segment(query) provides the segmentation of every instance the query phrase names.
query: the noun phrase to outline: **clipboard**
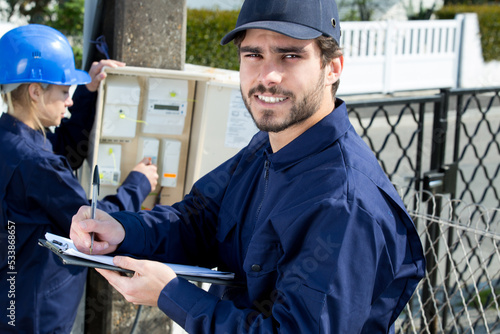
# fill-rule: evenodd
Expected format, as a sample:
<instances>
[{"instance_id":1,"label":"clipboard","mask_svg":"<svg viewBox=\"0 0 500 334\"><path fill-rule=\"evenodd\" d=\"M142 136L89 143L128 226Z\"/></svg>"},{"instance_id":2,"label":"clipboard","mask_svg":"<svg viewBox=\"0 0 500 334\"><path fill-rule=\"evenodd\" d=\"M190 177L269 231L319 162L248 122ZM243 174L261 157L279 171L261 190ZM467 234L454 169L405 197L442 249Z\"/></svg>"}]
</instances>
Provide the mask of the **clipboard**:
<instances>
[{"instance_id":1,"label":"clipboard","mask_svg":"<svg viewBox=\"0 0 500 334\"><path fill-rule=\"evenodd\" d=\"M205 268L183 265L164 263L173 269L177 276L190 281L200 282L204 282L212 284L233 286L238 287L242 287L246 285L242 282L234 280L234 274L230 273L216 271ZM97 268L117 271L125 274L132 275L135 273L134 271L108 264L67 254L64 252L68 250L68 245L62 240L70 240L57 236L57 238L51 241L44 239L39 239L38 244L43 247L47 248L55 254L61 261L65 265L73 265L91 268ZM185 272L185 268L192 268L193 273ZM47 233L46 238L52 234ZM108 256L100 256L103 257L112 258ZM207 277L206 272L210 272Z\"/></svg>"},{"instance_id":2,"label":"clipboard","mask_svg":"<svg viewBox=\"0 0 500 334\"><path fill-rule=\"evenodd\" d=\"M134 274L134 271L133 271L115 266L113 266L98 262L80 258L75 256L64 254L62 250L57 246L53 243L47 240L43 239L39 239L38 242L39 245L47 248L57 255L61 261L65 265L73 265L86 267L91 268L95 268L111 270L121 272L127 274Z\"/></svg>"}]
</instances>

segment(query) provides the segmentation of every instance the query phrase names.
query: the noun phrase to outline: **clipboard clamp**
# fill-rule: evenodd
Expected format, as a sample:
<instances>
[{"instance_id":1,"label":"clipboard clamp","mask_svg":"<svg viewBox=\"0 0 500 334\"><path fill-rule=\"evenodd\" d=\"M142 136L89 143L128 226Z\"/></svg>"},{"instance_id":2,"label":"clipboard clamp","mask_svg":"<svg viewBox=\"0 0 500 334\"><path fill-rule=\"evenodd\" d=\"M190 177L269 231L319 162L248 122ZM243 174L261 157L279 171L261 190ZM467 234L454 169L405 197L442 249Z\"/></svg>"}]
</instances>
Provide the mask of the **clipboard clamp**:
<instances>
[{"instance_id":1,"label":"clipboard clamp","mask_svg":"<svg viewBox=\"0 0 500 334\"><path fill-rule=\"evenodd\" d=\"M66 244L62 242L55 240L52 241L41 239L40 238L38 243L40 246L44 246L48 248L54 252L61 254L69 248L70 247Z\"/></svg>"},{"instance_id":2,"label":"clipboard clamp","mask_svg":"<svg viewBox=\"0 0 500 334\"><path fill-rule=\"evenodd\" d=\"M51 243L58 246L60 251L64 252L65 251L70 247L65 243L59 242L61 241L53 240Z\"/></svg>"}]
</instances>

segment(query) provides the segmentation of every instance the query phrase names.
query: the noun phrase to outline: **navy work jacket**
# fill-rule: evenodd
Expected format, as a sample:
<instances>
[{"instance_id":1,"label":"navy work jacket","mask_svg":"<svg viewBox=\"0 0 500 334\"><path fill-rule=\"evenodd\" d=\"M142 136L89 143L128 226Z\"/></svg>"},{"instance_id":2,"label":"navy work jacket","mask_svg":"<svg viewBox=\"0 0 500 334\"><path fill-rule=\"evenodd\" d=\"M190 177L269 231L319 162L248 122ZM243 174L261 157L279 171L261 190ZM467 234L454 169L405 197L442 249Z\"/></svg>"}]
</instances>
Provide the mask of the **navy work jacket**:
<instances>
[{"instance_id":1,"label":"navy work jacket","mask_svg":"<svg viewBox=\"0 0 500 334\"><path fill-rule=\"evenodd\" d=\"M382 170L373 154L350 124L344 102L338 99L336 109L322 120L276 153L272 152L267 133L260 132L235 156L199 180L183 201L171 206L157 206L151 211L112 213L126 229L126 237L118 251L162 261L204 266L234 272L237 280L243 281L244 287L213 285L208 292L181 278L176 278L164 287L158 300L158 307L190 333L387 333L394 330L393 324L424 275L425 261L419 236L397 192Z\"/></svg>"},{"instance_id":2,"label":"navy work jacket","mask_svg":"<svg viewBox=\"0 0 500 334\"><path fill-rule=\"evenodd\" d=\"M69 333L73 325L78 305L82 295L86 278L86 270L81 267L63 265L57 257L47 249L38 246L38 238L45 238L45 233L49 232L68 237L72 217L82 205L89 205L86 194L76 178L65 156L54 154L51 142L39 132L32 129L8 114L2 114L0 118L0 288L0 333ZM128 210L137 211L151 189L150 184L145 175L133 171L118 190L116 196L109 196L97 203L97 207L106 211ZM50 139L58 139L55 146L73 148L63 135L51 135ZM72 110L72 118L78 119L81 113L88 113L94 111L75 108L77 105L86 106L75 99L75 106ZM63 133L65 129L60 129L59 134Z\"/></svg>"}]
</instances>

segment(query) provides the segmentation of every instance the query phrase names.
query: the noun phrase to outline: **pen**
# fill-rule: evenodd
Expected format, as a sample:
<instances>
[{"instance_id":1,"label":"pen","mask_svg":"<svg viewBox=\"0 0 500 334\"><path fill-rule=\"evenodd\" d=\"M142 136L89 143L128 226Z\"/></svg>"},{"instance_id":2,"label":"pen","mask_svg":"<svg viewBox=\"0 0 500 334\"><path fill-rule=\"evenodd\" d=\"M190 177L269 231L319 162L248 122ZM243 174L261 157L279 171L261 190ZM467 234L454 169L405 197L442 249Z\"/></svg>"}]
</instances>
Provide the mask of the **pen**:
<instances>
[{"instance_id":1,"label":"pen","mask_svg":"<svg viewBox=\"0 0 500 334\"><path fill-rule=\"evenodd\" d=\"M97 198L99 193L100 181L99 177L98 166L96 165L94 169L93 176L92 189L92 193L91 214L91 219L95 219L96 208ZM94 236L94 232L91 232L91 238L90 253L91 255L93 250Z\"/></svg>"}]
</instances>

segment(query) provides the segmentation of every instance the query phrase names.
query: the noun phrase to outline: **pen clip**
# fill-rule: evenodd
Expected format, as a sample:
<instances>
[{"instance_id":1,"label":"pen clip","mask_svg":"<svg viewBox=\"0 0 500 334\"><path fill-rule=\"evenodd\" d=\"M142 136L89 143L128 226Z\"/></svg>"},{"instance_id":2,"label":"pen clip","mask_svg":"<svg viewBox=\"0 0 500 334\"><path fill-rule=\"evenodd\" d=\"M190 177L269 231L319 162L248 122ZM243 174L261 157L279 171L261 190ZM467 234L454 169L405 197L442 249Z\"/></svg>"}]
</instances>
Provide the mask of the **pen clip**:
<instances>
[{"instance_id":1,"label":"pen clip","mask_svg":"<svg viewBox=\"0 0 500 334\"><path fill-rule=\"evenodd\" d=\"M97 189L97 194L93 194L94 199L96 199L100 191L100 177L98 167L96 164L93 173L93 178L92 185L94 186L94 190Z\"/></svg>"}]
</instances>

